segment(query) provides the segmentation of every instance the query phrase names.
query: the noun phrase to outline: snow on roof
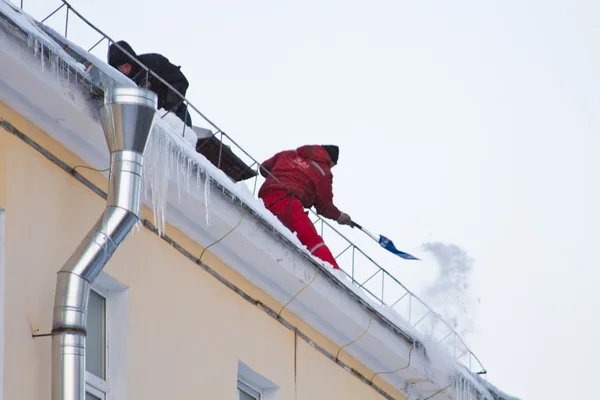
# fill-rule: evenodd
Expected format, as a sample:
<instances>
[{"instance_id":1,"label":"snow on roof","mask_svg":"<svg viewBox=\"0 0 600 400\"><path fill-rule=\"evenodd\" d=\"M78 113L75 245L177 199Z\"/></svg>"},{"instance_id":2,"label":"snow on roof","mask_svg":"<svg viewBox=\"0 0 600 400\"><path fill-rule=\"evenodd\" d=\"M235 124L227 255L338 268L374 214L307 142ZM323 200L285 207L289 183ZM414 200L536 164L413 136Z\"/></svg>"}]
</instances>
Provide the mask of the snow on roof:
<instances>
[{"instance_id":1,"label":"snow on roof","mask_svg":"<svg viewBox=\"0 0 600 400\"><path fill-rule=\"evenodd\" d=\"M170 113L162 119L158 113L145 156L144 171L144 203L154 211L155 225L163 233L167 223L176 227L203 246L212 243L233 227L238 226L227 238L211 248L214 253L256 285L283 304L308 283L313 282L288 308L340 346L353 340L372 322L366 335L345 350L373 371L391 371L406 363L415 344L425 348L415 352L409 368L398 373L380 376L410 398L424 397L445 387L438 397L456 398L476 393L478 397L496 399L500 391L466 369L457 365L454 359L436 343L419 333L394 310L376 302L342 272L333 271L319 259L313 257L292 233L256 199L244 183L236 183L195 150L196 134ZM99 73L93 76L51 39L60 35L47 27L43 27L17 7L3 1L0 5L0 17L28 34L27 46L11 37L12 27L0 22L0 63L4 66L0 72L0 99L96 168L107 168L109 156L97 115L98 99L81 89L68 75L74 71L100 90L114 85L135 86L133 82L105 63L64 38L59 38L96 67ZM45 47L52 65L45 65L41 45ZM66 78L61 72L65 63L68 67Z\"/></svg>"},{"instance_id":2,"label":"snow on roof","mask_svg":"<svg viewBox=\"0 0 600 400\"><path fill-rule=\"evenodd\" d=\"M489 382L485 381L485 384L489 391L490 390L495 398L495 400L519 400L518 398L507 394Z\"/></svg>"}]
</instances>

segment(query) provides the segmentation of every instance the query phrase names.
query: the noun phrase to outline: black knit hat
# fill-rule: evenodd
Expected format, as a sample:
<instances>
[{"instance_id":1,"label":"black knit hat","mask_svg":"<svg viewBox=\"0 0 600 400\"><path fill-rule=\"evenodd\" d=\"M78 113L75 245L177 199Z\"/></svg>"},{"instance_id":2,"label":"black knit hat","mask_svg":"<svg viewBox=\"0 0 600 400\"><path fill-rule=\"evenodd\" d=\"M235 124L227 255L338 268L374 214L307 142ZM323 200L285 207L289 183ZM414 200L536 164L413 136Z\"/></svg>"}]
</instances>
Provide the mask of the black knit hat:
<instances>
[{"instance_id":1,"label":"black knit hat","mask_svg":"<svg viewBox=\"0 0 600 400\"><path fill-rule=\"evenodd\" d=\"M322 145L322 146L328 153L331 159L334 164L337 164L338 159L339 155L339 147L334 145Z\"/></svg>"},{"instance_id":2,"label":"black knit hat","mask_svg":"<svg viewBox=\"0 0 600 400\"><path fill-rule=\"evenodd\" d=\"M113 43L108 50L108 63L115 68L125 64L134 64L134 61L126 54ZM134 56L136 56L136 54L132 48L126 41L120 41L116 43L129 53Z\"/></svg>"}]
</instances>

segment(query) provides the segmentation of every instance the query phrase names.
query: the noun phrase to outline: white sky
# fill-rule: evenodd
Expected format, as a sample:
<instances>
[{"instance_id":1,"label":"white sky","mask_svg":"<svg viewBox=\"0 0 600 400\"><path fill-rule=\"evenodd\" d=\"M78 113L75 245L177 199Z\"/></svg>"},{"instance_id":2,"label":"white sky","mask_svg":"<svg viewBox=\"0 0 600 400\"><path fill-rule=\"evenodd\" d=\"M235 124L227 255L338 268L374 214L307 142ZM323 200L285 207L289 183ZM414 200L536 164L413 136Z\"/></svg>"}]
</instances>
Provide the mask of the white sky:
<instances>
[{"instance_id":1,"label":"white sky","mask_svg":"<svg viewBox=\"0 0 600 400\"><path fill-rule=\"evenodd\" d=\"M281 150L314 143L339 144L340 162L334 170L336 203L360 223L393 239L399 248L419 255L419 244L428 241L450 242L465 248L475 260L473 287L481 301L468 343L488 369L490 381L509 393L529 400L560 398L591 398L600 354L600 325L597 320L600 255L595 249L600 233L598 174L600 82L599 24L600 2L592 0L470 1L287 1L129 0L72 0L71 4L116 40L127 40L138 53L159 52L181 67L191 83L188 98L261 161ZM353 230L351 235L403 282L418 281L419 265L390 257ZM90 47L98 38L72 16L69 38L84 47ZM25 10L40 20L61 3L57 0L24 0ZM53 27L63 26L64 14L49 21ZM106 45L95 54L105 55Z\"/></svg>"}]
</instances>

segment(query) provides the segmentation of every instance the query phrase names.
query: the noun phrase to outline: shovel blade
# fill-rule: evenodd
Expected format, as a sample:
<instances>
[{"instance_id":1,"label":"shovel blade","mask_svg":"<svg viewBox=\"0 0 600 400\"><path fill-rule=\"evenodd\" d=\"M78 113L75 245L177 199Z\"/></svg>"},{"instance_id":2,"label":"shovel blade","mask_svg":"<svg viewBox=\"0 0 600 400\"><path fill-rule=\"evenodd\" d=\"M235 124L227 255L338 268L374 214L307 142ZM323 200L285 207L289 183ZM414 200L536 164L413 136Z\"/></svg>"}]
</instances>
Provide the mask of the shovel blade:
<instances>
[{"instance_id":1,"label":"shovel blade","mask_svg":"<svg viewBox=\"0 0 600 400\"><path fill-rule=\"evenodd\" d=\"M390 239L382 235L380 235L379 244L384 248L390 252L404 259L409 260L419 260L419 259L407 253L398 250Z\"/></svg>"}]
</instances>

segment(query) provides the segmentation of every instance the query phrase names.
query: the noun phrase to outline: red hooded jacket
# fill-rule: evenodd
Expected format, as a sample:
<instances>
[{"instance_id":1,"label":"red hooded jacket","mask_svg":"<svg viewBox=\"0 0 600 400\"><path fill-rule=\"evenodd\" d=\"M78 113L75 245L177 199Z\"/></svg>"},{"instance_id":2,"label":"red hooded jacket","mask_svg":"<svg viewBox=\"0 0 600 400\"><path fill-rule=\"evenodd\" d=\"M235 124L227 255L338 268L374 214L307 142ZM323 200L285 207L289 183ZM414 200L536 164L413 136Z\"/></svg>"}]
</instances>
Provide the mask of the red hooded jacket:
<instances>
[{"instance_id":1,"label":"red hooded jacket","mask_svg":"<svg viewBox=\"0 0 600 400\"><path fill-rule=\"evenodd\" d=\"M324 147L317 145L306 145L294 150L285 151L278 153L262 164L261 175L267 178L259 190L259 197L264 197L279 193L283 196L291 191L294 196L299 199L305 208L315 207L318 214L331 219L337 220L341 214L340 210L333 204L333 195L332 188L333 176L331 170L334 164ZM265 171L269 172L285 186L284 188Z\"/></svg>"}]
</instances>

